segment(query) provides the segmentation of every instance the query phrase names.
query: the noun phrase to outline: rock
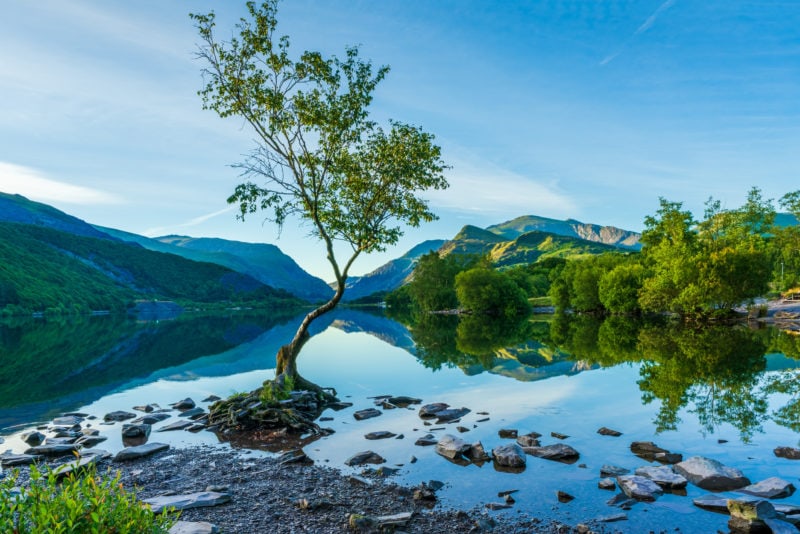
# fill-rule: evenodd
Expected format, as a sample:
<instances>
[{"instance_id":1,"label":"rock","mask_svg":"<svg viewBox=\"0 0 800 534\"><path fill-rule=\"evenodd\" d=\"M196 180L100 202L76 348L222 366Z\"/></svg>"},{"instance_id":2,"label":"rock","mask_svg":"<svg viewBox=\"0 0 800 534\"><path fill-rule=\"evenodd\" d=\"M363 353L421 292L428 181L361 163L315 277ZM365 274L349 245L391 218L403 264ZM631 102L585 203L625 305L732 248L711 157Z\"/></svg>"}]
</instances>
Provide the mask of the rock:
<instances>
[{"instance_id":1,"label":"rock","mask_svg":"<svg viewBox=\"0 0 800 534\"><path fill-rule=\"evenodd\" d=\"M152 425L167 419L171 417L171 415L163 412L154 413L139 417L130 422L137 424L145 424Z\"/></svg>"},{"instance_id":2,"label":"rock","mask_svg":"<svg viewBox=\"0 0 800 534\"><path fill-rule=\"evenodd\" d=\"M374 471L375 474L380 477L385 478L396 475L400 470L399 468L393 468L382 466Z\"/></svg>"},{"instance_id":3,"label":"rock","mask_svg":"<svg viewBox=\"0 0 800 534\"><path fill-rule=\"evenodd\" d=\"M159 443L149 443L147 444L125 448L119 451L114 458L113 462L129 461L156 453L170 448L169 444Z\"/></svg>"},{"instance_id":4,"label":"rock","mask_svg":"<svg viewBox=\"0 0 800 534\"><path fill-rule=\"evenodd\" d=\"M636 475L621 475L616 478L616 481L622 491L629 497L637 500L646 501L653 501L663 494L661 487L651 480L642 476Z\"/></svg>"},{"instance_id":5,"label":"rock","mask_svg":"<svg viewBox=\"0 0 800 534\"><path fill-rule=\"evenodd\" d=\"M498 446L494 448L492 452L494 460L499 466L515 468L522 468L526 466L526 460L525 453L522 447L515 443Z\"/></svg>"},{"instance_id":6,"label":"rock","mask_svg":"<svg viewBox=\"0 0 800 534\"><path fill-rule=\"evenodd\" d=\"M152 412L157 409L158 409L158 405L152 404L147 405L132 406L134 407L132 409L142 412L148 413Z\"/></svg>"},{"instance_id":7,"label":"rock","mask_svg":"<svg viewBox=\"0 0 800 534\"><path fill-rule=\"evenodd\" d=\"M79 445L71 444L56 443L51 445L47 444L29 448L25 452L25 454L55 457L68 455L72 455L79 450Z\"/></svg>"},{"instance_id":8,"label":"rock","mask_svg":"<svg viewBox=\"0 0 800 534\"><path fill-rule=\"evenodd\" d=\"M661 463L668 464L676 464L683 461L683 456L678 453L662 452L658 452L653 455L653 459Z\"/></svg>"},{"instance_id":9,"label":"rock","mask_svg":"<svg viewBox=\"0 0 800 534\"><path fill-rule=\"evenodd\" d=\"M375 417L382 415L381 411L374 408L369 408L364 410L356 411L353 415L356 420L363 420Z\"/></svg>"},{"instance_id":10,"label":"rock","mask_svg":"<svg viewBox=\"0 0 800 534\"><path fill-rule=\"evenodd\" d=\"M540 443L536 436L528 434L529 435L524 435L516 437L516 443L523 447L539 447Z\"/></svg>"},{"instance_id":11,"label":"rock","mask_svg":"<svg viewBox=\"0 0 800 534\"><path fill-rule=\"evenodd\" d=\"M143 423L137 424L129 423L125 423L122 427L122 434L123 438L137 438L142 437L146 438L149 437L151 430L151 425Z\"/></svg>"},{"instance_id":12,"label":"rock","mask_svg":"<svg viewBox=\"0 0 800 534\"><path fill-rule=\"evenodd\" d=\"M160 428L155 431L159 432L181 430L185 429L193 425L192 421L183 420L179 420L181 421L176 421L170 424Z\"/></svg>"},{"instance_id":13,"label":"rock","mask_svg":"<svg viewBox=\"0 0 800 534\"><path fill-rule=\"evenodd\" d=\"M412 404L421 404L421 399L411 397L407 396L392 396L387 399L387 401L395 406L402 408L405 408Z\"/></svg>"},{"instance_id":14,"label":"rock","mask_svg":"<svg viewBox=\"0 0 800 534\"><path fill-rule=\"evenodd\" d=\"M570 437L567 435L556 432L551 432L551 437L562 440L567 439Z\"/></svg>"},{"instance_id":15,"label":"rock","mask_svg":"<svg viewBox=\"0 0 800 534\"><path fill-rule=\"evenodd\" d=\"M540 458L568 463L574 463L580 456L578 452L570 446L565 444L555 444L542 447L523 447L524 452L526 453Z\"/></svg>"},{"instance_id":16,"label":"rock","mask_svg":"<svg viewBox=\"0 0 800 534\"><path fill-rule=\"evenodd\" d=\"M618 431L610 429L606 427L600 427L602 428L598 429L597 433L602 435L609 436L618 437L622 435L622 433Z\"/></svg>"},{"instance_id":17,"label":"rock","mask_svg":"<svg viewBox=\"0 0 800 534\"><path fill-rule=\"evenodd\" d=\"M740 470L726 466L715 460L699 456L695 456L675 465L675 471L697 486L711 491L721 491L737 489L749 485L751 481L746 478Z\"/></svg>"},{"instance_id":18,"label":"rock","mask_svg":"<svg viewBox=\"0 0 800 534\"><path fill-rule=\"evenodd\" d=\"M280 455L277 459L280 464L283 465L291 463L305 463L311 461L306 454L302 449L295 449L286 452Z\"/></svg>"},{"instance_id":19,"label":"rock","mask_svg":"<svg viewBox=\"0 0 800 534\"><path fill-rule=\"evenodd\" d=\"M616 486L615 481L611 478L606 477L601 479L598 483L598 488L606 490L614 490Z\"/></svg>"},{"instance_id":20,"label":"rock","mask_svg":"<svg viewBox=\"0 0 800 534\"><path fill-rule=\"evenodd\" d=\"M559 490L557 492L557 497L558 501L562 503L566 503L570 502L575 499L575 497L563 491Z\"/></svg>"},{"instance_id":21,"label":"rock","mask_svg":"<svg viewBox=\"0 0 800 534\"><path fill-rule=\"evenodd\" d=\"M0 466L5 467L10 467L24 465L28 465L38 461L43 457L41 455L27 454L15 454L5 453L0 456Z\"/></svg>"},{"instance_id":22,"label":"rock","mask_svg":"<svg viewBox=\"0 0 800 534\"><path fill-rule=\"evenodd\" d=\"M434 403L430 404L427 404L421 407L418 414L420 418L425 418L436 417L437 413L446 409L449 408L449 405L445 403Z\"/></svg>"},{"instance_id":23,"label":"rock","mask_svg":"<svg viewBox=\"0 0 800 534\"><path fill-rule=\"evenodd\" d=\"M372 451L365 451L356 454L352 456L347 460L345 462L346 465L351 466L355 466L367 464L379 464L387 462L383 457Z\"/></svg>"},{"instance_id":24,"label":"rock","mask_svg":"<svg viewBox=\"0 0 800 534\"><path fill-rule=\"evenodd\" d=\"M784 521L780 519L776 518L767 518L763 520L766 525L770 528L772 534L797 534L798 530L796 526L788 521Z\"/></svg>"},{"instance_id":25,"label":"rock","mask_svg":"<svg viewBox=\"0 0 800 534\"><path fill-rule=\"evenodd\" d=\"M52 425L57 426L70 426L78 425L84 421L84 417L73 415L67 415L55 418L51 422Z\"/></svg>"},{"instance_id":26,"label":"rock","mask_svg":"<svg viewBox=\"0 0 800 534\"><path fill-rule=\"evenodd\" d=\"M336 411L339 411L353 406L353 403L347 402L333 402L326 405L326 408L330 408Z\"/></svg>"},{"instance_id":27,"label":"rock","mask_svg":"<svg viewBox=\"0 0 800 534\"><path fill-rule=\"evenodd\" d=\"M727 504L730 517L728 524L732 534L739 534L764 532L768 534L771 530L764 521L766 519L772 519L776 518L776 512L770 503L764 500L749 500L729 499Z\"/></svg>"},{"instance_id":28,"label":"rock","mask_svg":"<svg viewBox=\"0 0 800 534\"><path fill-rule=\"evenodd\" d=\"M391 438L396 436L396 434L388 431L379 431L367 433L364 437L369 440L373 440L386 439Z\"/></svg>"},{"instance_id":29,"label":"rock","mask_svg":"<svg viewBox=\"0 0 800 534\"><path fill-rule=\"evenodd\" d=\"M415 445L420 446L427 446L436 445L438 441L433 434L427 434L427 435L419 438L415 441Z\"/></svg>"},{"instance_id":30,"label":"rock","mask_svg":"<svg viewBox=\"0 0 800 534\"><path fill-rule=\"evenodd\" d=\"M75 442L76 445L80 445L81 447L90 448L94 447L99 444L107 440L107 436L93 435L88 435L80 438Z\"/></svg>"},{"instance_id":31,"label":"rock","mask_svg":"<svg viewBox=\"0 0 800 534\"><path fill-rule=\"evenodd\" d=\"M436 424L440 424L452 421L459 419L470 412L471 410L467 408L463 407L458 409L447 409L436 412L435 415L437 418Z\"/></svg>"},{"instance_id":32,"label":"rock","mask_svg":"<svg viewBox=\"0 0 800 534\"><path fill-rule=\"evenodd\" d=\"M215 402L221 400L221 398L219 396L215 395L212 394L201 400L203 401L200 402Z\"/></svg>"},{"instance_id":33,"label":"rock","mask_svg":"<svg viewBox=\"0 0 800 534\"><path fill-rule=\"evenodd\" d=\"M82 456L75 460L61 465L55 468L54 471L57 479L61 479L67 476L71 473L79 471L88 465L96 463L101 457L98 455L89 455L87 456Z\"/></svg>"},{"instance_id":34,"label":"rock","mask_svg":"<svg viewBox=\"0 0 800 534\"><path fill-rule=\"evenodd\" d=\"M170 404L171 407L178 410L188 410L196 407L196 403L190 398L186 398L182 400L175 403Z\"/></svg>"},{"instance_id":35,"label":"rock","mask_svg":"<svg viewBox=\"0 0 800 534\"><path fill-rule=\"evenodd\" d=\"M600 477L613 477L630 474L630 470L622 467L606 464L604 464L600 469Z\"/></svg>"},{"instance_id":36,"label":"rock","mask_svg":"<svg viewBox=\"0 0 800 534\"><path fill-rule=\"evenodd\" d=\"M455 459L469 452L471 445L459 438L450 434L446 434L436 443L436 452L440 455L450 459Z\"/></svg>"},{"instance_id":37,"label":"rock","mask_svg":"<svg viewBox=\"0 0 800 534\"><path fill-rule=\"evenodd\" d=\"M479 441L470 446L469 450L466 454L467 458L474 462L482 462L490 460L491 458L486 452L481 442Z\"/></svg>"},{"instance_id":38,"label":"rock","mask_svg":"<svg viewBox=\"0 0 800 534\"><path fill-rule=\"evenodd\" d=\"M427 501L431 502L436 500L435 489L434 489L423 482L415 490L413 496L414 500L418 500Z\"/></svg>"},{"instance_id":39,"label":"rock","mask_svg":"<svg viewBox=\"0 0 800 534\"><path fill-rule=\"evenodd\" d=\"M800 460L800 449L786 446L782 447L778 447L774 449L775 456L787 459L794 460Z\"/></svg>"},{"instance_id":40,"label":"rock","mask_svg":"<svg viewBox=\"0 0 800 534\"><path fill-rule=\"evenodd\" d=\"M196 522L179 520L172 526L168 532L168 534L216 534L220 532L219 528L214 524L207 522Z\"/></svg>"},{"instance_id":41,"label":"rock","mask_svg":"<svg viewBox=\"0 0 800 534\"><path fill-rule=\"evenodd\" d=\"M179 416L188 418L193 419L200 417L206 414L206 413L203 409L199 407L188 409L182 412Z\"/></svg>"},{"instance_id":42,"label":"rock","mask_svg":"<svg viewBox=\"0 0 800 534\"><path fill-rule=\"evenodd\" d=\"M596 518L596 521L604 523L623 521L629 519L625 513L619 513L607 516L603 516Z\"/></svg>"},{"instance_id":43,"label":"rock","mask_svg":"<svg viewBox=\"0 0 800 534\"><path fill-rule=\"evenodd\" d=\"M173 508L177 511L193 508L214 506L226 503L230 501L231 497L229 493L206 492L199 492L190 494L163 496L155 497L147 499L141 501L150 505L153 512L158 514L167 508Z\"/></svg>"},{"instance_id":44,"label":"rock","mask_svg":"<svg viewBox=\"0 0 800 534\"><path fill-rule=\"evenodd\" d=\"M409 522L413 516L413 512L403 512L395 514L375 517L373 521L377 524L379 528L385 529L394 530L392 527L402 526Z\"/></svg>"},{"instance_id":45,"label":"rock","mask_svg":"<svg viewBox=\"0 0 800 534\"><path fill-rule=\"evenodd\" d=\"M130 412L122 411L116 411L108 413L104 416L104 422L118 422L127 420L135 418L136 414Z\"/></svg>"},{"instance_id":46,"label":"rock","mask_svg":"<svg viewBox=\"0 0 800 534\"><path fill-rule=\"evenodd\" d=\"M458 432L463 433L469 432L470 430L469 428L462 426L457 426L456 429Z\"/></svg>"},{"instance_id":47,"label":"rock","mask_svg":"<svg viewBox=\"0 0 800 534\"><path fill-rule=\"evenodd\" d=\"M518 430L516 429L502 429L498 431L498 434L500 438L511 439L516 439L518 436Z\"/></svg>"},{"instance_id":48,"label":"rock","mask_svg":"<svg viewBox=\"0 0 800 534\"><path fill-rule=\"evenodd\" d=\"M36 446L41 444L45 440L45 435L40 432L36 431L32 431L27 433L22 434L20 437L25 443L31 446Z\"/></svg>"},{"instance_id":49,"label":"rock","mask_svg":"<svg viewBox=\"0 0 800 534\"><path fill-rule=\"evenodd\" d=\"M511 508L512 506L506 503L488 503L484 506L488 509L494 511L500 510L507 509Z\"/></svg>"},{"instance_id":50,"label":"rock","mask_svg":"<svg viewBox=\"0 0 800 534\"><path fill-rule=\"evenodd\" d=\"M795 487L789 482L777 477L771 477L754 484L750 485L737 490L739 492L767 499L779 499L791 496L795 492Z\"/></svg>"},{"instance_id":51,"label":"rock","mask_svg":"<svg viewBox=\"0 0 800 534\"><path fill-rule=\"evenodd\" d=\"M674 472L671 468L664 466L646 466L635 469L635 474L647 478L651 480L663 488L670 489L678 489L685 488L688 482L686 478Z\"/></svg>"}]
</instances>

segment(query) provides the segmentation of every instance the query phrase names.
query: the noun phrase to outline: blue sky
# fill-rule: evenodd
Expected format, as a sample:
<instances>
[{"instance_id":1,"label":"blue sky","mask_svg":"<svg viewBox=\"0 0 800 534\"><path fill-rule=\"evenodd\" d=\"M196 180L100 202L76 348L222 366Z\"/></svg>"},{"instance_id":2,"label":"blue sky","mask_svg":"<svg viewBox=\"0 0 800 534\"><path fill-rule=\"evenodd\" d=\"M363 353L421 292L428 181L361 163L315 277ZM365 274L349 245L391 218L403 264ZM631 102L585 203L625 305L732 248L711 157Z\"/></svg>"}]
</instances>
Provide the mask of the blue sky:
<instances>
[{"instance_id":1,"label":"blue sky","mask_svg":"<svg viewBox=\"0 0 800 534\"><path fill-rule=\"evenodd\" d=\"M704 201L712 195L730 208L741 205L749 188L758 185L769 199L800 187L800 3L793 1L602 1L284 0L279 10L280 32L290 35L294 51L314 49L341 55L346 45L360 45L362 56L392 69L376 94L372 113L379 122L392 118L418 125L435 134L449 165L450 190L428 196L441 220L418 229L409 229L400 244L385 254L359 258L353 272L365 273L427 238L450 238L464 223L485 226L530 213L641 230L643 218L657 209L659 196L682 202L700 216ZM193 57L198 39L187 12L217 11L221 36L244 11L243 3L230 1L3 0L0 13L0 190L46 202L88 221L150 236L172 233L275 243L309 271L327 280L332 278L320 247L294 222L281 233L257 219L239 223L225 200L237 182L237 171L229 167L251 149L253 136L239 119L222 119L202 109L199 97L201 63Z\"/></svg>"}]
</instances>

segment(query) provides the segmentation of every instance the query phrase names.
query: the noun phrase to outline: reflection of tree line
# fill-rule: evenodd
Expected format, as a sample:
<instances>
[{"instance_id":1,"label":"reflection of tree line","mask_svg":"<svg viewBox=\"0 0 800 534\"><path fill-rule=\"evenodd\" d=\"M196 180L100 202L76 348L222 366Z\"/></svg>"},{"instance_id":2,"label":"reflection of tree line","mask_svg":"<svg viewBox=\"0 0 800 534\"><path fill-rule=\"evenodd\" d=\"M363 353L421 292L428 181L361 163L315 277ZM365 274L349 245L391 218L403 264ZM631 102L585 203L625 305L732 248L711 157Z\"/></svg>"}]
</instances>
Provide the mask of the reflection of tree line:
<instances>
[{"instance_id":1,"label":"reflection of tree line","mask_svg":"<svg viewBox=\"0 0 800 534\"><path fill-rule=\"evenodd\" d=\"M675 430L681 421L679 414L684 408L697 416L704 431L711 433L725 422L737 428L745 442L763 429L763 424L770 418L779 424L800 432L800 375L794 370L764 375L767 352L781 352L792 358L800 358L800 338L774 329L753 330L743 327L715 326L692 328L668 321L653 322L622 317L610 317L604 320L586 316L555 315L550 322L523 319L512 321L476 316L430 315L420 316L410 327L417 346L417 356L426 367L437 369L447 365L466 369L478 365L487 370L494 368L498 357L514 356L522 361L527 346L536 345L540 353L565 354L588 365L612 366L627 362L641 363L639 386L644 404L661 401L655 422L657 431ZM787 393L793 400L770 415L767 397L774 393ZM548 363L540 357L539 364Z\"/></svg>"}]
</instances>

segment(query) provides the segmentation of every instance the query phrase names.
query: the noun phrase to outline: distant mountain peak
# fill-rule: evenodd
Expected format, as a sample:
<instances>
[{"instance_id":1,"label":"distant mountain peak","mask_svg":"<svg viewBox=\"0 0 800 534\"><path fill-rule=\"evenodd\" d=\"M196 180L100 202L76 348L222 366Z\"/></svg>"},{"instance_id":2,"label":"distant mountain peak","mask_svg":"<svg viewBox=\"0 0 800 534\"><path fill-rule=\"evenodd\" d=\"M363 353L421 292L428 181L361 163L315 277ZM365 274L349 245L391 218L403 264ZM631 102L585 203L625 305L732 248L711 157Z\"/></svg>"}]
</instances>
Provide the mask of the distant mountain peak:
<instances>
[{"instance_id":1,"label":"distant mountain peak","mask_svg":"<svg viewBox=\"0 0 800 534\"><path fill-rule=\"evenodd\" d=\"M642 247L639 243L640 233L626 230L611 226L604 226L596 224L584 223L575 219L558 220L534 215L528 215L515 218L500 224L489 226L486 230L508 239L513 239L525 233L533 231L542 231L564 236L575 237L589 241L610 245L629 250L638 250Z\"/></svg>"}]
</instances>

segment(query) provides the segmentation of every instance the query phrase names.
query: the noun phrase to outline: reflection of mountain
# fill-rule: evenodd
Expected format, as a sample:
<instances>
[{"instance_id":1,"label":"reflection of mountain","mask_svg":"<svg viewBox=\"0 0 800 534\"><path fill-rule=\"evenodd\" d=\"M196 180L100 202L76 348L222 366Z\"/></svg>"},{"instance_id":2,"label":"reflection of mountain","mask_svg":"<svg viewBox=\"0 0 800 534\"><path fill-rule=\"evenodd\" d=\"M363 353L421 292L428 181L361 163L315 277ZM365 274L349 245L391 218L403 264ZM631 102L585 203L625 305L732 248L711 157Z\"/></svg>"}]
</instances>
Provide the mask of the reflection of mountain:
<instances>
[{"instance_id":1,"label":"reflection of mountain","mask_svg":"<svg viewBox=\"0 0 800 534\"><path fill-rule=\"evenodd\" d=\"M585 371L599 368L599 366L572 359L569 354L536 341L531 340L516 346L497 350L488 368L479 365L464 369L465 373L471 375L485 371L494 374L506 376L519 381L534 381L562 375L572 375Z\"/></svg>"},{"instance_id":2,"label":"reflection of mountain","mask_svg":"<svg viewBox=\"0 0 800 534\"><path fill-rule=\"evenodd\" d=\"M276 312L271 316L220 316L184 317L174 321L141 324L115 316L76 319L65 322L41 321L23 323L15 326L0 325L0 351L3 355L3 364L0 368L0 427L37 419L46 413L67 410L89 402L130 383L150 381L146 378L160 369L180 366L202 357L226 352L242 343L251 342L286 319ZM271 363L262 359L259 369L274 366L274 350Z\"/></svg>"},{"instance_id":3,"label":"reflection of mountain","mask_svg":"<svg viewBox=\"0 0 800 534\"><path fill-rule=\"evenodd\" d=\"M332 325L337 328L347 333L362 332L373 336L390 345L401 348L412 354L415 354L415 345L410 332L404 325L386 317L380 310L375 310L371 313L365 311L350 309L343 309L336 312Z\"/></svg>"}]
</instances>

